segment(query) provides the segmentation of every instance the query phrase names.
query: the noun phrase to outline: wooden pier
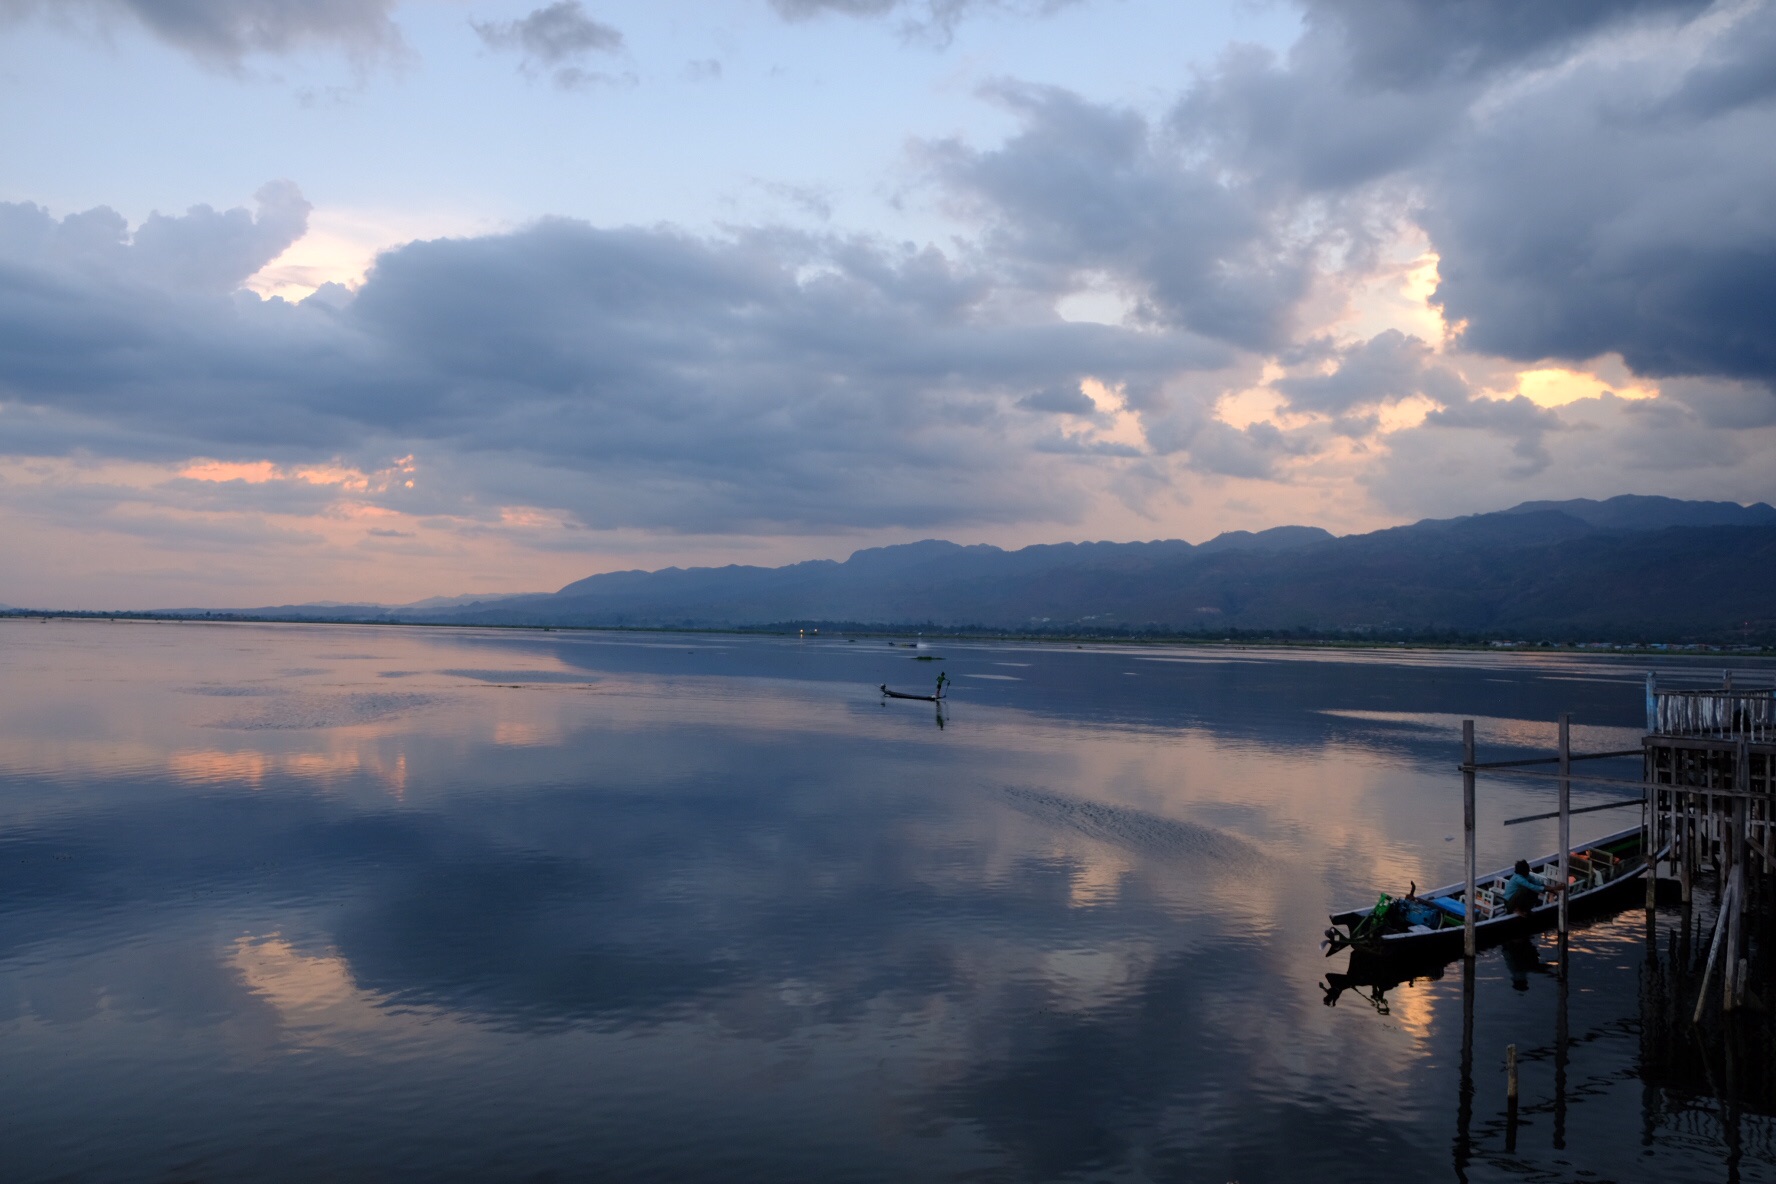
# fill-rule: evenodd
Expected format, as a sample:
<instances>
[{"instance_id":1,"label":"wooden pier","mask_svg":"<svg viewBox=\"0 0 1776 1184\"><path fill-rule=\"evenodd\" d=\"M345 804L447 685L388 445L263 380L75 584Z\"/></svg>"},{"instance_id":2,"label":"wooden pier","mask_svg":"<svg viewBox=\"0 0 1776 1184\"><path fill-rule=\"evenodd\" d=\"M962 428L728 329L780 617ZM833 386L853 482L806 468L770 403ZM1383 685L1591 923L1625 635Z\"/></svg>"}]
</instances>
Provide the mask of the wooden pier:
<instances>
[{"instance_id":1,"label":"wooden pier","mask_svg":"<svg viewBox=\"0 0 1776 1184\"><path fill-rule=\"evenodd\" d=\"M1559 717L1557 753L1542 758L1481 762L1476 759L1472 721L1463 728L1464 821L1470 900L1473 891L1475 774L1482 773L1557 780L1559 809L1509 820L1506 825L1554 817L1560 818L1561 881L1566 881L1571 814L1640 806L1646 851L1659 853L1686 906L1692 902L1699 878L1713 884L1716 921L1693 1015L1699 1023L1708 1005L1711 983L1717 983L1723 1013L1744 1007L1750 985L1754 943L1765 981L1776 941L1753 942L1749 915L1766 927L1776 923L1776 687L1734 687L1731 674L1724 674L1721 686L1701 689L1661 688L1651 673L1646 680L1646 727L1640 749L1574 754L1570 742L1570 716ZM1642 774L1638 780L1576 772L1575 763L1641 756ZM1574 783L1634 790L1633 795L1576 810L1570 807L1570 787ZM1657 896L1657 865L1646 878L1647 907L1651 909ZM1558 928L1563 946L1569 922L1562 907ZM1465 954L1474 955L1471 912Z\"/></svg>"},{"instance_id":2,"label":"wooden pier","mask_svg":"<svg viewBox=\"0 0 1776 1184\"><path fill-rule=\"evenodd\" d=\"M1699 1022L1706 1008L1711 980L1720 982L1722 1011L1733 1011L1745 1003L1750 977L1748 912L1768 918L1772 903L1772 872L1776 870L1776 689L1734 687L1729 676L1718 689L1667 691L1647 676L1647 733L1644 740L1644 818L1654 850L1669 845L1669 864L1686 905L1692 901L1697 878L1707 871L1716 885L1718 915L1694 1015Z\"/></svg>"}]
</instances>

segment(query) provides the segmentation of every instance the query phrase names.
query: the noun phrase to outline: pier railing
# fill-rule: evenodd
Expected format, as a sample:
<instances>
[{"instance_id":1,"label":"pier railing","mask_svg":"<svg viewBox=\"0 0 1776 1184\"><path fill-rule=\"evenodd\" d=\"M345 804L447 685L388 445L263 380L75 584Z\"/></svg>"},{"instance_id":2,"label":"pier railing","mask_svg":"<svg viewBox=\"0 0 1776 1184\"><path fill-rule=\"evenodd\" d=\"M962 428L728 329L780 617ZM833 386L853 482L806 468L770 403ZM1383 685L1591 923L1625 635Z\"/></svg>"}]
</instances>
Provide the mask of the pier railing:
<instances>
[{"instance_id":1,"label":"pier railing","mask_svg":"<svg viewBox=\"0 0 1776 1184\"><path fill-rule=\"evenodd\" d=\"M1743 739L1755 744L1776 743L1776 689L1745 690L1717 689L1713 690L1655 690L1648 695L1648 733L1658 735L1734 740Z\"/></svg>"}]
</instances>

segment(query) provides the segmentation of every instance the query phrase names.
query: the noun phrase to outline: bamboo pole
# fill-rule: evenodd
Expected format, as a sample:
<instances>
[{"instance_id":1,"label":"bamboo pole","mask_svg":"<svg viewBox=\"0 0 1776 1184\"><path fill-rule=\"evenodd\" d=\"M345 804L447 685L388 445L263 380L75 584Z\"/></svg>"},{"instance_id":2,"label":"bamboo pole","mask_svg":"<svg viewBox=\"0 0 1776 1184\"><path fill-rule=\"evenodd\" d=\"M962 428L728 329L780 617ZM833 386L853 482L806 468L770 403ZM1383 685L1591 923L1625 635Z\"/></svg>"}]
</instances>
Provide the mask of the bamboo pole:
<instances>
[{"instance_id":1,"label":"bamboo pole","mask_svg":"<svg viewBox=\"0 0 1776 1184\"><path fill-rule=\"evenodd\" d=\"M1738 968L1740 960L1744 906L1746 891L1744 854L1741 849L1747 808L1742 799L1735 809L1735 816L1729 825L1732 890L1733 899L1730 913L1725 958L1723 992L1723 1011L1735 1011L1739 1002L1739 979Z\"/></svg>"},{"instance_id":2,"label":"bamboo pole","mask_svg":"<svg viewBox=\"0 0 1776 1184\"><path fill-rule=\"evenodd\" d=\"M1464 765L1463 781L1465 877L1464 916L1464 956L1472 960L1477 953L1476 924L1477 896L1476 877L1476 804L1475 799L1476 777L1473 767L1475 760L1475 739L1474 720L1463 720L1462 730Z\"/></svg>"},{"instance_id":3,"label":"bamboo pole","mask_svg":"<svg viewBox=\"0 0 1776 1184\"><path fill-rule=\"evenodd\" d=\"M1705 1009L1709 986L1725 935L1726 925L1726 904L1731 902L1723 897L1723 907L1717 915L1714 934L1700 987L1696 1006L1693 1015L1693 1022L1699 1024ZM1730 884L1724 896L1730 898L1734 887Z\"/></svg>"}]
</instances>

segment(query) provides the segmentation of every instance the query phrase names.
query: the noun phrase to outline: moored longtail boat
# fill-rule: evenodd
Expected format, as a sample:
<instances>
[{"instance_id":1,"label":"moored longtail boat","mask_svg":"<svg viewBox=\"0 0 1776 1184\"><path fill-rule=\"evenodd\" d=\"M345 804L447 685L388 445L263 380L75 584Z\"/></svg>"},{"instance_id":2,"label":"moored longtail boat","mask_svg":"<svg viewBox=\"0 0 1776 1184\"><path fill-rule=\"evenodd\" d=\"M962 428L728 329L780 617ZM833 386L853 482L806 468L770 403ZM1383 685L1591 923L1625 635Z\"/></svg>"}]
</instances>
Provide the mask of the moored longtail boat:
<instances>
[{"instance_id":1,"label":"moored longtail boat","mask_svg":"<svg viewBox=\"0 0 1776 1184\"><path fill-rule=\"evenodd\" d=\"M1326 954L1352 946L1367 952L1417 956L1438 953L1461 954L1466 906L1464 883L1418 892L1415 885L1402 897L1381 895L1375 906L1331 915L1332 928L1326 930ZM1649 869L1641 829L1633 827L1570 849L1569 917L1598 913L1621 903ZM1503 895L1513 869L1509 867L1476 878L1476 943L1483 947L1556 924L1559 898L1550 890L1526 916L1509 911ZM1532 874L1553 888L1559 885L1559 853L1529 861Z\"/></svg>"}]
</instances>

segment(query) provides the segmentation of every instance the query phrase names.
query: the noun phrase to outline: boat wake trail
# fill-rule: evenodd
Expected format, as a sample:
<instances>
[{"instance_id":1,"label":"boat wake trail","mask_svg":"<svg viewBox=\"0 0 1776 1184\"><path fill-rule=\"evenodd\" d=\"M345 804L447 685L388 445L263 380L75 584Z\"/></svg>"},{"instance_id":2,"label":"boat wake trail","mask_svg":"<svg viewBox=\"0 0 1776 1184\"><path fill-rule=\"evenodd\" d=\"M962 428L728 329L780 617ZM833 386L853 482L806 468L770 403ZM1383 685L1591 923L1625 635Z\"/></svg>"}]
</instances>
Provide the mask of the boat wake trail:
<instances>
[{"instance_id":1,"label":"boat wake trail","mask_svg":"<svg viewBox=\"0 0 1776 1184\"><path fill-rule=\"evenodd\" d=\"M1137 810L1078 799L1021 787L1003 787L1000 794L1018 811L1035 820L1144 855L1171 859L1210 860L1231 864L1255 862L1259 851L1245 840L1213 828L1167 818Z\"/></svg>"}]
</instances>

